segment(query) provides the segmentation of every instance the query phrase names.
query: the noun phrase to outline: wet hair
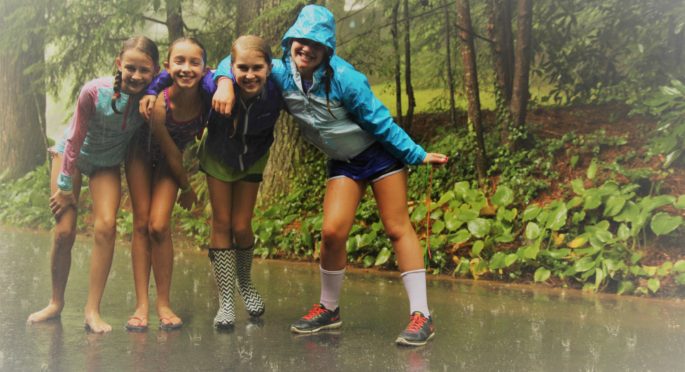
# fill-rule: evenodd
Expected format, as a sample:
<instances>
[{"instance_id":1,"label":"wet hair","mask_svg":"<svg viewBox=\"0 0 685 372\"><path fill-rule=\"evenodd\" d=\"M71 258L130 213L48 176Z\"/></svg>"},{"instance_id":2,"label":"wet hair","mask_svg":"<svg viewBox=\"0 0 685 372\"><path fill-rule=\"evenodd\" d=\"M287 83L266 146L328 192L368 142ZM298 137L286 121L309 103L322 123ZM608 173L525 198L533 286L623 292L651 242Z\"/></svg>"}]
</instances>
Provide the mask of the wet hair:
<instances>
[{"instance_id":1,"label":"wet hair","mask_svg":"<svg viewBox=\"0 0 685 372\"><path fill-rule=\"evenodd\" d=\"M120 59L126 51L133 49L140 51L150 57L156 67L158 65L159 55L158 48L154 41L144 36L137 36L127 39L123 44L117 56ZM114 91L111 102L111 106L114 112L118 114L122 114L116 107L116 102L121 95L122 73L119 69L116 70L113 89Z\"/></svg>"},{"instance_id":2,"label":"wet hair","mask_svg":"<svg viewBox=\"0 0 685 372\"><path fill-rule=\"evenodd\" d=\"M334 71L330 64L330 61L333 55L333 51L329 48L322 44L310 39L305 39L310 41L324 49L326 54L321 64L324 66L324 72L322 78L322 82L324 85L324 90L326 97L326 104L327 110L332 117L336 119L336 116L332 112L330 106L330 101L329 97L331 89L331 85L334 75ZM288 53L283 53L282 60L285 66L285 60L290 57L291 52L292 48L292 43L295 39L290 39L288 45Z\"/></svg>"},{"instance_id":3,"label":"wet hair","mask_svg":"<svg viewBox=\"0 0 685 372\"><path fill-rule=\"evenodd\" d=\"M258 36L252 35L244 35L237 38L233 43L231 47L231 55L235 56L239 50L244 51L251 50L256 51L261 53L268 64L271 64L272 58L271 50L269 46L264 39Z\"/></svg>"},{"instance_id":4,"label":"wet hair","mask_svg":"<svg viewBox=\"0 0 685 372\"><path fill-rule=\"evenodd\" d=\"M207 65L207 54L206 49L202 43L196 38L192 37L180 37L173 41L169 46L167 56L167 61L170 59L172 51L176 45L182 42L188 42L197 46L201 49L202 53L202 59L204 64Z\"/></svg>"}]
</instances>

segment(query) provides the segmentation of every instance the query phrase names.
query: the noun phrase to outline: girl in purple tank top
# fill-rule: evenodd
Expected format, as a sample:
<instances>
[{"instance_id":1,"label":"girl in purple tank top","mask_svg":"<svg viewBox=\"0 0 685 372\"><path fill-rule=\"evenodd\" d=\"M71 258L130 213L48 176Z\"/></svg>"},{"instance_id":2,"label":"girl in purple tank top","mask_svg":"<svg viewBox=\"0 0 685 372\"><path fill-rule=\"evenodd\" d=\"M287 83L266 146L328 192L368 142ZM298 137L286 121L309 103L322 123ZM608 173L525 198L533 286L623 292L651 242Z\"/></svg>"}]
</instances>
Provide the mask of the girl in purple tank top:
<instances>
[{"instance_id":1,"label":"girl in purple tank top","mask_svg":"<svg viewBox=\"0 0 685 372\"><path fill-rule=\"evenodd\" d=\"M134 216L134 229L132 243L132 262L136 295L136 308L126 325L126 329L133 331L145 331L148 327L149 300L148 295L150 272L154 274L157 292L156 312L159 318L159 327L163 330L172 330L180 328L183 322L171 308L170 289L173 267L173 249L170 226L171 214L175 200L185 209L190 209L197 199L183 168L182 153L185 147L202 133L206 119L206 105L202 98L200 82L206 73L206 52L201 43L193 38L181 38L171 43L165 67L173 79L173 85L161 92L162 99L157 99L152 114L149 129L141 132L129 155L126 173L129 186Z\"/></svg>"}]
</instances>

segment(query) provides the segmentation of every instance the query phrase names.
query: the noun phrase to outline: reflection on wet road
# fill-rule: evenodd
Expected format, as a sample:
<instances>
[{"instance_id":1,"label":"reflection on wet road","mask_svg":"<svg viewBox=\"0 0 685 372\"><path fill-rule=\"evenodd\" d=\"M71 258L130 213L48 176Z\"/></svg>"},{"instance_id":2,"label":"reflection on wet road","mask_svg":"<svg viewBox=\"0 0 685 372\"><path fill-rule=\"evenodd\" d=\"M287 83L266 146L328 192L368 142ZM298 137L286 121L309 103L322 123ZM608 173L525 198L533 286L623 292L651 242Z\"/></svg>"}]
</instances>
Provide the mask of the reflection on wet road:
<instances>
[{"instance_id":1,"label":"reflection on wet road","mask_svg":"<svg viewBox=\"0 0 685 372\"><path fill-rule=\"evenodd\" d=\"M128 333L123 327L135 304L128 242L118 242L113 267L102 304L103 318L114 326L114 331L103 336L84 332L82 311L85 301L91 239L80 238L74 247L72 269L67 291L67 304L59 320L28 326L24 323L28 314L44 306L49 298L49 236L0 228L0 330L0 371L151 371L207 371L230 370L279 371L303 370L308 371L502 371L628 370L678 371L685 365L685 303L582 294L578 292L448 281L429 281L429 302L437 327L436 337L427 346L419 348L399 348L392 342L408 321L408 307L399 276L351 270L347 273L341 301L342 328L338 331L306 336L290 334L288 325L305 312L318 298L318 265L256 260L253 266L254 282L266 301L266 313L260 322L251 322L240 304L236 329L220 333L211 326L217 303L216 292L206 253L190 249L177 251L172 292L174 308L184 321L184 327L174 332L157 331L158 318L151 312L150 330L144 333Z\"/></svg>"}]
</instances>

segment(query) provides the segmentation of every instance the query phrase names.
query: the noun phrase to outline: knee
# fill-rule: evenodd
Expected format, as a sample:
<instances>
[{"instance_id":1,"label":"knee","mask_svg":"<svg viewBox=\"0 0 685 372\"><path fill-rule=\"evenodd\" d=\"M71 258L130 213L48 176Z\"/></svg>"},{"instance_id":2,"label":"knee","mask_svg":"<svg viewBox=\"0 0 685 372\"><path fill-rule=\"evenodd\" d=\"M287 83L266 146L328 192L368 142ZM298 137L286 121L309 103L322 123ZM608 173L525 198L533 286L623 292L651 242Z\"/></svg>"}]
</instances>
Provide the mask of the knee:
<instances>
[{"instance_id":1,"label":"knee","mask_svg":"<svg viewBox=\"0 0 685 372\"><path fill-rule=\"evenodd\" d=\"M345 243L347 238L347 234L342 229L332 225L322 226L322 242L324 246L329 247L335 247Z\"/></svg>"},{"instance_id":2,"label":"knee","mask_svg":"<svg viewBox=\"0 0 685 372\"><path fill-rule=\"evenodd\" d=\"M74 227L62 228L56 228L54 237L55 241L55 246L59 248L59 249L63 249L70 248L75 239L76 234L75 225Z\"/></svg>"},{"instance_id":3,"label":"knee","mask_svg":"<svg viewBox=\"0 0 685 372\"><path fill-rule=\"evenodd\" d=\"M410 223L390 223L385 226L385 232L388 237L392 242L396 242L400 240L405 236L413 231Z\"/></svg>"},{"instance_id":4,"label":"knee","mask_svg":"<svg viewBox=\"0 0 685 372\"><path fill-rule=\"evenodd\" d=\"M101 239L112 240L116 237L116 221L115 217L107 218L101 218L95 221L94 232L97 239Z\"/></svg>"},{"instance_id":5,"label":"knee","mask_svg":"<svg viewBox=\"0 0 685 372\"><path fill-rule=\"evenodd\" d=\"M148 228L149 235L152 240L158 243L166 239L170 231L169 223L164 221L150 221Z\"/></svg>"},{"instance_id":6,"label":"knee","mask_svg":"<svg viewBox=\"0 0 685 372\"><path fill-rule=\"evenodd\" d=\"M231 236L232 232L232 227L230 221L221 219L213 218L212 221L212 230L214 234L216 234L224 236Z\"/></svg>"},{"instance_id":7,"label":"knee","mask_svg":"<svg viewBox=\"0 0 685 372\"><path fill-rule=\"evenodd\" d=\"M149 223L147 219L138 219L134 218L133 230L133 234L138 236L147 237L149 236Z\"/></svg>"},{"instance_id":8,"label":"knee","mask_svg":"<svg viewBox=\"0 0 685 372\"><path fill-rule=\"evenodd\" d=\"M236 242L240 242L244 245L249 242L253 240L253 235L251 225L249 222L247 224L243 223L233 223L232 229Z\"/></svg>"}]
</instances>

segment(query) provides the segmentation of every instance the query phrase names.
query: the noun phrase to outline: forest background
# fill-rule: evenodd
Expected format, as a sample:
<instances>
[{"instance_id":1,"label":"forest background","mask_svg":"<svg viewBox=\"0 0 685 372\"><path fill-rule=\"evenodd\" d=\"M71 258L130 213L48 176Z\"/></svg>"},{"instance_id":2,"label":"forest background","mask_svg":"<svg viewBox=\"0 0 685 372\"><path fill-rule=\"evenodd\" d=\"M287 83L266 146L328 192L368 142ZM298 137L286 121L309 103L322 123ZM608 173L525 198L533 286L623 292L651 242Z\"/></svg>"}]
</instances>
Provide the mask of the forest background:
<instances>
[{"instance_id":1,"label":"forest background","mask_svg":"<svg viewBox=\"0 0 685 372\"><path fill-rule=\"evenodd\" d=\"M211 67L228 53L234 37L249 32L267 38L280 58L280 38L306 3L325 4L337 17L337 53L368 75L374 90L395 115L398 123L429 151L447 153L451 160L444 168L411 167L409 181L410 216L426 250L426 265L433 274L512 281L527 281L623 294L682 296L685 285L684 223L685 209L685 146L685 0L480 0L367 0L313 1L291 0L217 1L195 0L64 0L0 0L0 99L4 104L0 117L0 223L34 228L50 228L54 221L48 210L49 179L46 149L62 133L54 128L67 122L75 98L84 82L98 76L113 74L113 60L122 41L141 32L159 43L164 57L167 44L182 35L198 37L207 48ZM316 260L318 251L325 159L299 138L297 126L284 114L279 123L254 222L258 254L264 257ZM373 198L367 197L360 205L347 247L349 262L361 266L396 270L395 259L378 217ZM190 149L185 158L201 200L193 211L173 210L177 234L197 250L207 245L210 211L205 183ZM126 197L118 219L118 231L126 240L131 236L132 218ZM89 231L90 213L80 213L79 230ZM91 205L86 187L78 207L85 212Z\"/></svg>"}]
</instances>

